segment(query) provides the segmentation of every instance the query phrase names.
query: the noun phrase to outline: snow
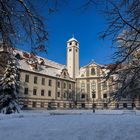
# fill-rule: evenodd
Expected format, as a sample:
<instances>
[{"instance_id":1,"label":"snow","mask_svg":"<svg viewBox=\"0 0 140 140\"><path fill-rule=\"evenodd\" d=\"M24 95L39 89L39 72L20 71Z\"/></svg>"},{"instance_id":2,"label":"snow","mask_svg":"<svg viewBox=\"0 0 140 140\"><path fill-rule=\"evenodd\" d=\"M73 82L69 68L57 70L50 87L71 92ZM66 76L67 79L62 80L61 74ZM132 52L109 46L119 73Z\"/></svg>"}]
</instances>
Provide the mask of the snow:
<instances>
[{"instance_id":1,"label":"snow","mask_svg":"<svg viewBox=\"0 0 140 140\"><path fill-rule=\"evenodd\" d=\"M131 113L127 114L123 113L126 111L121 110L96 110L96 113L92 113L92 110L59 110L43 111L39 110L41 111L26 111L19 113L21 114L16 114L6 115L0 114L0 139L5 140L133 140L138 140L140 136L139 129L140 131L140 111L135 111L134 110L135 114L131 114L134 111L127 111Z\"/></svg>"}]
</instances>

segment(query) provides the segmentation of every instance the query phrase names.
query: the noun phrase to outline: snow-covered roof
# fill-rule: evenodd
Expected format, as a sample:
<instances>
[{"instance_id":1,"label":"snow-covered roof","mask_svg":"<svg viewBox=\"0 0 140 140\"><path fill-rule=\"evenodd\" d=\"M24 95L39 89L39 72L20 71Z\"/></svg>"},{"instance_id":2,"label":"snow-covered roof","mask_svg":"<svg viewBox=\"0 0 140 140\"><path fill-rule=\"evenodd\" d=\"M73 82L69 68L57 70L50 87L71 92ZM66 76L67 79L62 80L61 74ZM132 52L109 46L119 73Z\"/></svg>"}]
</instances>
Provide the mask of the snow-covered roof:
<instances>
[{"instance_id":1,"label":"snow-covered roof","mask_svg":"<svg viewBox=\"0 0 140 140\"><path fill-rule=\"evenodd\" d=\"M63 69L67 69L66 66L55 62L39 56L35 56L35 60L34 62L33 60L34 58L32 58L30 53L24 51L16 50L14 52L15 55L18 54L20 55L21 59L18 59L19 64L18 67L23 70L37 73L46 75L56 77L60 77L61 75L61 73ZM34 65L35 66L37 66L36 70L35 68ZM43 63L40 62L43 61Z\"/></svg>"}]
</instances>

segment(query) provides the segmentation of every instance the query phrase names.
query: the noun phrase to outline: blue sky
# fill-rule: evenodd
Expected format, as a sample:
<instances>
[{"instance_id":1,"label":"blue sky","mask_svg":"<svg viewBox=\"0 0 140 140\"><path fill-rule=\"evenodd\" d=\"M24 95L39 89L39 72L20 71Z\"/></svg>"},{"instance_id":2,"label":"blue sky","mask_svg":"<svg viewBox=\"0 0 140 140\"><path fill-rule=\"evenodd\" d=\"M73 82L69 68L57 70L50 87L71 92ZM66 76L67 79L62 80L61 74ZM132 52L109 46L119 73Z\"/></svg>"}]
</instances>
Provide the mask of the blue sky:
<instances>
[{"instance_id":1,"label":"blue sky","mask_svg":"<svg viewBox=\"0 0 140 140\"><path fill-rule=\"evenodd\" d=\"M75 37L80 43L80 66L86 65L87 64L93 59L98 63L103 64L107 64L112 62L111 57L113 50L111 47L111 41L109 40L103 40L99 39L99 33L104 30L106 26L106 22L105 19L101 13L93 6L94 7L87 9L89 10L84 10L80 8L81 4L81 0L71 0L68 4L64 6L59 8L59 10L55 13L51 14L48 18L47 22L46 22L49 33L48 49L48 53L47 55L43 54L41 54L42 56L57 62L64 64L66 64L66 43L68 39L72 37L73 33ZM43 10L43 15L47 15L45 10Z\"/></svg>"}]
</instances>

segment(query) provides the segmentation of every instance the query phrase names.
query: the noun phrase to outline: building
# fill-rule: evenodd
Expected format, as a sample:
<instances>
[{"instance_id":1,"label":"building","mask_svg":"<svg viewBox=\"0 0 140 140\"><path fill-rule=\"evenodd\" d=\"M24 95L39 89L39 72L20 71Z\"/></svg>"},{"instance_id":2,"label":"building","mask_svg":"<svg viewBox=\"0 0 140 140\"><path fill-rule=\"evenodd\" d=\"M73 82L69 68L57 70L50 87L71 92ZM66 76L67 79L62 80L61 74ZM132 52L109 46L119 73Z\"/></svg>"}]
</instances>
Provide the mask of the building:
<instances>
[{"instance_id":1,"label":"building","mask_svg":"<svg viewBox=\"0 0 140 140\"><path fill-rule=\"evenodd\" d=\"M109 65L101 65L93 61L86 65L80 68L79 63L79 42L73 37L67 41L67 64L66 66L38 56L19 50L14 50L14 53L19 63L18 67L20 72L20 78L19 76L20 82L19 95L24 108L41 109L56 109L84 108L91 109L89 108L105 109L109 108L113 109L118 108L131 108L135 107L139 108L139 100L132 100L124 98L119 102L109 102L110 98L110 94L113 90L117 90L115 86L109 86L113 81L114 75L106 82L105 77L109 70ZM1 46L0 54L4 55L2 54L7 50L3 50Z\"/></svg>"}]
</instances>

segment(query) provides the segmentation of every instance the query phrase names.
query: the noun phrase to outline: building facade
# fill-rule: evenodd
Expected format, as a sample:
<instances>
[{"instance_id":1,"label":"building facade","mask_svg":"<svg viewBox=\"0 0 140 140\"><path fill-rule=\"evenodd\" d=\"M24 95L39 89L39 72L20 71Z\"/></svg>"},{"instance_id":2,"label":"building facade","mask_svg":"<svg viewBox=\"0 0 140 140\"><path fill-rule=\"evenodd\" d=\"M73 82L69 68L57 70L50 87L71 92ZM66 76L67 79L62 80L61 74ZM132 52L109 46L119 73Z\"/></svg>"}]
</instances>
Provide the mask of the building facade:
<instances>
[{"instance_id":1,"label":"building facade","mask_svg":"<svg viewBox=\"0 0 140 140\"><path fill-rule=\"evenodd\" d=\"M94 108L101 109L105 109L112 108L110 109L120 108L118 109L127 108L139 108L139 98L133 99L124 98L118 102L110 102L110 94L113 90L117 90L117 87L113 86L110 86L113 81L113 75L109 80L105 81L105 77L109 70L109 67L106 65L102 65L98 64L94 61L92 61L87 65L80 68L79 63L79 42L73 37L67 41L67 64L66 66L44 58L19 50L14 50L14 54L18 60L18 66L20 74L19 79L20 80L19 93L20 98L23 108L36 109L70 109L75 108L79 109L84 108L89 109ZM0 54L3 55L3 52L6 52L6 50L3 50L1 46ZM1 73L2 75L2 70Z\"/></svg>"}]
</instances>

